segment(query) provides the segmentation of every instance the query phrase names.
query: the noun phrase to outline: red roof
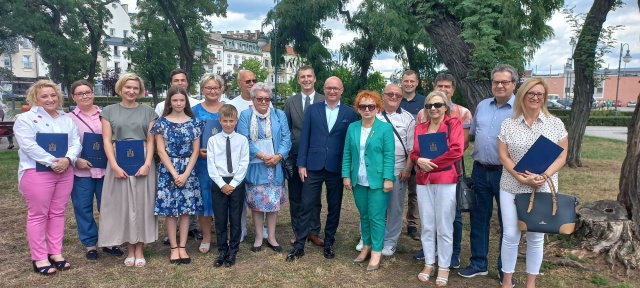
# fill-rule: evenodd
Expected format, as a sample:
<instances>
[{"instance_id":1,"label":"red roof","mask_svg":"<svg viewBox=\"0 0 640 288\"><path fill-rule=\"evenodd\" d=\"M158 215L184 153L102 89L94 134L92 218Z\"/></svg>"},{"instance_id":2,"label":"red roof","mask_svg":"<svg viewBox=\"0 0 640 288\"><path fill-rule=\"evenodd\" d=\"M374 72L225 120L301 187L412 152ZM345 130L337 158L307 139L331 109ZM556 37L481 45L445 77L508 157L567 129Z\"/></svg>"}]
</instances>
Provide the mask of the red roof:
<instances>
[{"instance_id":1,"label":"red roof","mask_svg":"<svg viewBox=\"0 0 640 288\"><path fill-rule=\"evenodd\" d=\"M290 45L286 45L285 47L288 55L297 55L294 50ZM262 49L263 52L270 52L270 43L267 43Z\"/></svg>"}]
</instances>

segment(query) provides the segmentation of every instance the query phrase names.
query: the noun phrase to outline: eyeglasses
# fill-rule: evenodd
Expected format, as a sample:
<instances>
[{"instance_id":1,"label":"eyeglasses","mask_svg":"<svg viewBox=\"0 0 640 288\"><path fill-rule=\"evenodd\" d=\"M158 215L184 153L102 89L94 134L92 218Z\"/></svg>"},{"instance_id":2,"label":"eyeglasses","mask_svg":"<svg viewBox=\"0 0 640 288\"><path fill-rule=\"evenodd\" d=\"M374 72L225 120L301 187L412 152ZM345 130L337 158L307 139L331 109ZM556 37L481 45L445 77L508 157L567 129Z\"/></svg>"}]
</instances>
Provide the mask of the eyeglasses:
<instances>
[{"instance_id":1,"label":"eyeglasses","mask_svg":"<svg viewBox=\"0 0 640 288\"><path fill-rule=\"evenodd\" d=\"M429 110L433 107L437 109L441 108L447 104L440 102L437 103L427 104L425 104L425 109Z\"/></svg>"},{"instance_id":2,"label":"eyeglasses","mask_svg":"<svg viewBox=\"0 0 640 288\"><path fill-rule=\"evenodd\" d=\"M249 79L244 81L246 84L257 83L257 80L255 79Z\"/></svg>"},{"instance_id":3,"label":"eyeglasses","mask_svg":"<svg viewBox=\"0 0 640 288\"><path fill-rule=\"evenodd\" d=\"M531 92L526 92L527 97L533 99L535 97L537 97L539 99L543 99L545 95L544 93L537 93L533 92L529 91Z\"/></svg>"},{"instance_id":4,"label":"eyeglasses","mask_svg":"<svg viewBox=\"0 0 640 288\"><path fill-rule=\"evenodd\" d=\"M252 98L256 101L260 103L268 103L270 100L270 98L266 97L262 98Z\"/></svg>"},{"instance_id":5,"label":"eyeglasses","mask_svg":"<svg viewBox=\"0 0 640 288\"><path fill-rule=\"evenodd\" d=\"M325 87L324 90L327 91L331 92L334 91L336 92L342 90L342 88L336 87Z\"/></svg>"},{"instance_id":6,"label":"eyeglasses","mask_svg":"<svg viewBox=\"0 0 640 288\"><path fill-rule=\"evenodd\" d=\"M384 93L382 94L390 98L402 98L403 95L401 93L387 92L388 93Z\"/></svg>"},{"instance_id":7,"label":"eyeglasses","mask_svg":"<svg viewBox=\"0 0 640 288\"><path fill-rule=\"evenodd\" d=\"M207 92L211 92L212 90L215 91L220 91L221 87L210 87L206 86L208 87L204 87L204 90Z\"/></svg>"},{"instance_id":8,"label":"eyeglasses","mask_svg":"<svg viewBox=\"0 0 640 288\"><path fill-rule=\"evenodd\" d=\"M359 106L358 104L358 109L363 112L368 110L369 111L374 111L377 107L377 105L373 104L367 104L369 105L361 104Z\"/></svg>"},{"instance_id":9,"label":"eyeglasses","mask_svg":"<svg viewBox=\"0 0 640 288\"><path fill-rule=\"evenodd\" d=\"M501 84L502 86L506 86L512 83L514 81L510 81L504 80L506 81L492 81L492 85L495 86L499 86Z\"/></svg>"},{"instance_id":10,"label":"eyeglasses","mask_svg":"<svg viewBox=\"0 0 640 288\"><path fill-rule=\"evenodd\" d=\"M78 98L84 97L88 97L92 95L94 93L90 91L88 92L83 92L72 94L76 97L80 97Z\"/></svg>"}]
</instances>

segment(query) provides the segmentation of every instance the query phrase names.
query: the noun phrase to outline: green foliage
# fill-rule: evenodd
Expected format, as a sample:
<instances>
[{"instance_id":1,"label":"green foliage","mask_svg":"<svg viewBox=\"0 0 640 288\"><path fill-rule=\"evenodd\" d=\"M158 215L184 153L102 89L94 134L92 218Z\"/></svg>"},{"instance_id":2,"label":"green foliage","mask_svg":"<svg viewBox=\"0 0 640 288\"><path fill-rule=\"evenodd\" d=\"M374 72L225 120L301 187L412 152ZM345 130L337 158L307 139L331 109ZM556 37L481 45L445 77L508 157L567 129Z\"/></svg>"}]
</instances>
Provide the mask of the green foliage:
<instances>
[{"instance_id":1,"label":"green foliage","mask_svg":"<svg viewBox=\"0 0 640 288\"><path fill-rule=\"evenodd\" d=\"M378 72L373 72L375 73L370 74L367 80L367 85L366 83L365 89L366 89L378 92L378 93L382 93L382 92L386 86L386 82L382 73Z\"/></svg>"},{"instance_id":2,"label":"green foliage","mask_svg":"<svg viewBox=\"0 0 640 288\"><path fill-rule=\"evenodd\" d=\"M296 77L292 77L288 82L289 87L293 93L296 93L301 91L301 87L299 83L297 81L297 75L296 73Z\"/></svg>"},{"instance_id":3,"label":"green foliage","mask_svg":"<svg viewBox=\"0 0 640 288\"><path fill-rule=\"evenodd\" d=\"M603 276L597 273L593 273L591 278L591 282L597 285L602 286L606 285L608 284L608 280Z\"/></svg>"},{"instance_id":4,"label":"green foliage","mask_svg":"<svg viewBox=\"0 0 640 288\"><path fill-rule=\"evenodd\" d=\"M240 70L248 70L252 71L255 75L257 82L265 82L269 74L268 68L263 67L262 63L258 60L253 58L247 58L239 66ZM236 91L234 90L239 89L237 84L238 74L236 71L233 75L233 81L231 81L231 91Z\"/></svg>"},{"instance_id":5,"label":"green foliage","mask_svg":"<svg viewBox=\"0 0 640 288\"><path fill-rule=\"evenodd\" d=\"M6 67L0 67L0 79L6 80L15 77L14 73L13 72L10 68Z\"/></svg>"},{"instance_id":6,"label":"green foliage","mask_svg":"<svg viewBox=\"0 0 640 288\"><path fill-rule=\"evenodd\" d=\"M588 263L589 261L589 259L587 258L579 258L578 256L571 254L566 254L565 257L570 260L582 263Z\"/></svg>"},{"instance_id":7,"label":"green foliage","mask_svg":"<svg viewBox=\"0 0 640 288\"><path fill-rule=\"evenodd\" d=\"M626 283L618 283L620 284L610 285L607 287L611 288L632 288L634 287L630 284Z\"/></svg>"},{"instance_id":8,"label":"green foliage","mask_svg":"<svg viewBox=\"0 0 640 288\"><path fill-rule=\"evenodd\" d=\"M548 261L544 260L543 260L540 268L541 272L545 272L557 268L557 265L554 264Z\"/></svg>"},{"instance_id":9,"label":"green foliage","mask_svg":"<svg viewBox=\"0 0 640 288\"><path fill-rule=\"evenodd\" d=\"M594 117L589 117L587 125L590 126L610 126L627 127L630 125L632 117L628 116L620 116L616 117L608 116L592 116ZM565 127L569 127L569 116L559 116L558 118L564 123Z\"/></svg>"},{"instance_id":10,"label":"green foliage","mask_svg":"<svg viewBox=\"0 0 640 288\"><path fill-rule=\"evenodd\" d=\"M289 84L290 83L278 83L277 92L276 94L280 96L284 100L292 95L293 90L291 88Z\"/></svg>"}]
</instances>

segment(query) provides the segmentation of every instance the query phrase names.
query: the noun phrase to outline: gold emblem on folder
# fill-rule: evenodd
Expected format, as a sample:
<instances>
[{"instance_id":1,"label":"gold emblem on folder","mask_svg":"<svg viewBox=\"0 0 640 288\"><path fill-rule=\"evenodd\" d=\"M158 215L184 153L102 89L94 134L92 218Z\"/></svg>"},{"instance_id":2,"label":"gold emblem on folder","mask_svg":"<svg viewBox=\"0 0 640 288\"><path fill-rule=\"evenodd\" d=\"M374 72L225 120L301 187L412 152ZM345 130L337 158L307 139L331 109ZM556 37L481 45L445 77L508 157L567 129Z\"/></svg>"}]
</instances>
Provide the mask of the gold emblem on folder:
<instances>
[{"instance_id":1,"label":"gold emblem on folder","mask_svg":"<svg viewBox=\"0 0 640 288\"><path fill-rule=\"evenodd\" d=\"M54 152L57 151L57 145L53 142L51 142L50 144L49 142L48 149L50 152Z\"/></svg>"},{"instance_id":2,"label":"gold emblem on folder","mask_svg":"<svg viewBox=\"0 0 640 288\"><path fill-rule=\"evenodd\" d=\"M134 157L134 150L132 149L127 149L127 157L130 158Z\"/></svg>"},{"instance_id":3,"label":"gold emblem on folder","mask_svg":"<svg viewBox=\"0 0 640 288\"><path fill-rule=\"evenodd\" d=\"M544 221L542 221L538 224L542 225L546 225L548 224Z\"/></svg>"},{"instance_id":4,"label":"gold emblem on folder","mask_svg":"<svg viewBox=\"0 0 640 288\"><path fill-rule=\"evenodd\" d=\"M435 142L431 142L429 146L430 147L430 151L436 151L438 150L437 145Z\"/></svg>"},{"instance_id":5,"label":"gold emblem on folder","mask_svg":"<svg viewBox=\"0 0 640 288\"><path fill-rule=\"evenodd\" d=\"M98 141L94 141L93 146L93 150L100 150L100 143Z\"/></svg>"}]
</instances>

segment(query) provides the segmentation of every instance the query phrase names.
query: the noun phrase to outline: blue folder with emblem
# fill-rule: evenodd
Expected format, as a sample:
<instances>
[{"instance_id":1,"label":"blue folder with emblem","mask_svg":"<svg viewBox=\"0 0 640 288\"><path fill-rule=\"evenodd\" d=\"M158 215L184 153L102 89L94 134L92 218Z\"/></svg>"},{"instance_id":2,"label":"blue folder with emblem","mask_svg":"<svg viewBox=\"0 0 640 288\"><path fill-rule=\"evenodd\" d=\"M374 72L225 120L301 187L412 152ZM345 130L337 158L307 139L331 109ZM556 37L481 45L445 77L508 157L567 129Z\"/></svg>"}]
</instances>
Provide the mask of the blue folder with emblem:
<instances>
[{"instance_id":1,"label":"blue folder with emblem","mask_svg":"<svg viewBox=\"0 0 640 288\"><path fill-rule=\"evenodd\" d=\"M104 148L102 134L93 133L85 132L83 136L82 148L81 157L82 158L90 162L93 168L106 168L108 160L107 159Z\"/></svg>"},{"instance_id":2,"label":"blue folder with emblem","mask_svg":"<svg viewBox=\"0 0 640 288\"><path fill-rule=\"evenodd\" d=\"M430 133L426 134L418 135L418 139L420 152L420 157L431 159L433 159L439 156L448 151L448 145L445 132L437 132L435 133Z\"/></svg>"},{"instance_id":3,"label":"blue folder with emblem","mask_svg":"<svg viewBox=\"0 0 640 288\"><path fill-rule=\"evenodd\" d=\"M145 149L143 140L123 140L115 142L115 151L117 164L121 168L126 172L128 176L134 176L140 168L144 165L145 159Z\"/></svg>"},{"instance_id":4,"label":"blue folder with emblem","mask_svg":"<svg viewBox=\"0 0 640 288\"><path fill-rule=\"evenodd\" d=\"M68 150L68 133L36 133L36 143L48 153L52 155L56 158L64 158ZM51 168L37 162L36 163L36 171L41 172L49 171L53 171Z\"/></svg>"},{"instance_id":5,"label":"blue folder with emblem","mask_svg":"<svg viewBox=\"0 0 640 288\"><path fill-rule=\"evenodd\" d=\"M562 153L564 149L544 136L540 135L539 137L516 165L514 168L515 171L522 173L526 171L537 174L543 174L548 168L558 157Z\"/></svg>"},{"instance_id":6,"label":"blue folder with emblem","mask_svg":"<svg viewBox=\"0 0 640 288\"><path fill-rule=\"evenodd\" d=\"M217 120L206 120L205 123L200 141L200 147L204 149L206 149L209 138L218 133L222 131L222 127L219 121Z\"/></svg>"}]
</instances>

